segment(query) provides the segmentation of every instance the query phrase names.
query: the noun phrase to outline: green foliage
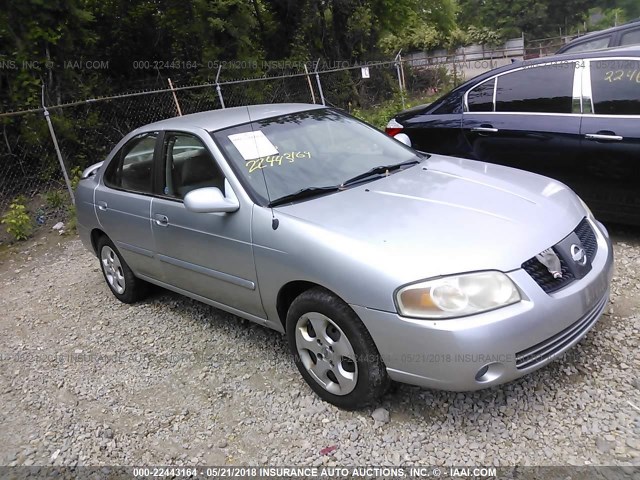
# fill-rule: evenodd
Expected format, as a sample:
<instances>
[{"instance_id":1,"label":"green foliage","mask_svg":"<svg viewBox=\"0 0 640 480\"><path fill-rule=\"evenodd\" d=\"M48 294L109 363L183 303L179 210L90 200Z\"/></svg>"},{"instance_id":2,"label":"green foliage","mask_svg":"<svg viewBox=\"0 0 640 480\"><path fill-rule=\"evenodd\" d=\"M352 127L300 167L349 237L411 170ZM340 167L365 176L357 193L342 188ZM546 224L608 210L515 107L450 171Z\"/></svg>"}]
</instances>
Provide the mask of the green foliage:
<instances>
[{"instance_id":1,"label":"green foliage","mask_svg":"<svg viewBox=\"0 0 640 480\"><path fill-rule=\"evenodd\" d=\"M26 240L31 235L33 228L33 224L24 204L20 198L16 198L10 205L8 211L4 214L0 223L6 225L7 232L13 236L17 240Z\"/></svg>"},{"instance_id":2,"label":"green foliage","mask_svg":"<svg viewBox=\"0 0 640 480\"><path fill-rule=\"evenodd\" d=\"M49 190L45 195L45 201L48 207L56 210L62 207L66 202L66 198L63 192L59 190Z\"/></svg>"},{"instance_id":3,"label":"green foliage","mask_svg":"<svg viewBox=\"0 0 640 480\"><path fill-rule=\"evenodd\" d=\"M81 177L83 170L80 166L76 166L71 169L70 176L70 180L73 191L74 190L78 187L77 186L81 179Z\"/></svg>"},{"instance_id":4,"label":"green foliage","mask_svg":"<svg viewBox=\"0 0 640 480\"><path fill-rule=\"evenodd\" d=\"M620 25L628 20L626 12L623 8L612 8L610 9L606 9L602 11L603 18L595 24L591 26L590 30L599 30L608 28L612 27L616 25ZM594 9L593 11L598 9Z\"/></svg>"},{"instance_id":5,"label":"green foliage","mask_svg":"<svg viewBox=\"0 0 640 480\"><path fill-rule=\"evenodd\" d=\"M479 27L472 25L468 27L466 32L467 40L469 43L485 45L490 47L494 47L499 45L503 40L498 32L487 27Z\"/></svg>"},{"instance_id":6,"label":"green foliage","mask_svg":"<svg viewBox=\"0 0 640 480\"><path fill-rule=\"evenodd\" d=\"M389 120L401 111L419 105L432 103L439 95L411 98L413 99L405 99L404 109L402 103L402 98L399 94L392 99L382 103L374 108L366 109L355 109L350 113L354 116L372 125L381 130L384 130Z\"/></svg>"},{"instance_id":7,"label":"green foliage","mask_svg":"<svg viewBox=\"0 0 640 480\"><path fill-rule=\"evenodd\" d=\"M492 28L503 38L517 37L524 33L527 38L533 39L558 36L561 31L565 33L574 25L583 22L586 18L589 8L595 6L599 0L483 0L459 0L459 7L458 23L461 28L472 26L479 28Z\"/></svg>"}]
</instances>

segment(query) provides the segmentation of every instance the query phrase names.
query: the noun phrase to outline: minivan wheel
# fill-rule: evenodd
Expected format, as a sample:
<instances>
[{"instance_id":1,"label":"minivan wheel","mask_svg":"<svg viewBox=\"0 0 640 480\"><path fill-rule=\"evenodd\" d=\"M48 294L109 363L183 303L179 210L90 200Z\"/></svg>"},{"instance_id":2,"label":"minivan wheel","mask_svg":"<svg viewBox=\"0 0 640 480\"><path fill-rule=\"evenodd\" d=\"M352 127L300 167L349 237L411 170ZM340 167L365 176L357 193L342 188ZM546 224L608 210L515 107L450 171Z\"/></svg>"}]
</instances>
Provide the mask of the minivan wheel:
<instances>
[{"instance_id":1,"label":"minivan wheel","mask_svg":"<svg viewBox=\"0 0 640 480\"><path fill-rule=\"evenodd\" d=\"M113 294L121 301L125 303L133 303L142 298L147 292L148 288L148 284L135 276L115 246L108 237L104 236L98 241L98 253L102 272L106 282Z\"/></svg>"},{"instance_id":2,"label":"minivan wheel","mask_svg":"<svg viewBox=\"0 0 640 480\"><path fill-rule=\"evenodd\" d=\"M294 358L295 363L306 382L321 398L341 408L349 410L362 408L377 401L387 391L389 380L384 364L368 331L356 314L344 301L322 288L314 288L304 292L292 302L287 315L287 333L289 346Z\"/></svg>"}]
</instances>

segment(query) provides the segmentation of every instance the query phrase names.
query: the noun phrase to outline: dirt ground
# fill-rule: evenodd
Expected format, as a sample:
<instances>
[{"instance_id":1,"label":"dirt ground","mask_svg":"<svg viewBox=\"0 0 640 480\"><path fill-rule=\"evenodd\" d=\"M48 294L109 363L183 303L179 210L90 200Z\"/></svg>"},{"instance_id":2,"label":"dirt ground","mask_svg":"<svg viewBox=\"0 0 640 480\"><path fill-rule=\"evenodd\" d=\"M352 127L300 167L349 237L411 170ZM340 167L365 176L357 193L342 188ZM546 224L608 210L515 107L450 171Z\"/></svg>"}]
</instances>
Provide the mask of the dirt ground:
<instances>
[{"instance_id":1,"label":"dirt ground","mask_svg":"<svg viewBox=\"0 0 640 480\"><path fill-rule=\"evenodd\" d=\"M119 303L105 285L97 261L75 237L40 230L34 239L4 248L0 255L0 405L0 465L403 465L412 464L437 465L640 465L640 388L638 343L640 327L640 229L612 227L617 266L612 288L612 303L594 329L576 348L551 365L509 384L473 393L439 392L398 385L379 404L390 416L372 416L372 410L346 413L320 401L303 382L289 357L282 335L197 302L158 289L148 300L132 306Z\"/></svg>"}]
</instances>

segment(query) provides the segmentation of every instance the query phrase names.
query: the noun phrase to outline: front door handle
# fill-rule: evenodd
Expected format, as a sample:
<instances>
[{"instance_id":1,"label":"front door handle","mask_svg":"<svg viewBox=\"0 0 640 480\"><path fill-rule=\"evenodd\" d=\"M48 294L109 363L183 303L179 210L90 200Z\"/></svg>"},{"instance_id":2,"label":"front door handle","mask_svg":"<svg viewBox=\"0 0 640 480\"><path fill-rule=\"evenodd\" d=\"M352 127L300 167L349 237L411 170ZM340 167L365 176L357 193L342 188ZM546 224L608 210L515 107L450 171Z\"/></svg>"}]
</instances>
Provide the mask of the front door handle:
<instances>
[{"instance_id":1,"label":"front door handle","mask_svg":"<svg viewBox=\"0 0 640 480\"><path fill-rule=\"evenodd\" d=\"M470 131L477 133L498 133L498 129L491 126L481 126L479 127L473 127Z\"/></svg>"},{"instance_id":2,"label":"front door handle","mask_svg":"<svg viewBox=\"0 0 640 480\"><path fill-rule=\"evenodd\" d=\"M621 141L625 138L622 136L616 135L612 132L610 133L601 133L585 134L585 138L589 140L602 141Z\"/></svg>"},{"instance_id":3,"label":"front door handle","mask_svg":"<svg viewBox=\"0 0 640 480\"><path fill-rule=\"evenodd\" d=\"M98 201L97 203L98 209L102 211L106 211L107 209L107 202L103 201Z\"/></svg>"},{"instance_id":4,"label":"front door handle","mask_svg":"<svg viewBox=\"0 0 640 480\"><path fill-rule=\"evenodd\" d=\"M155 223L159 226L167 226L169 222L168 217L164 215L158 214L154 214L154 219Z\"/></svg>"}]
</instances>

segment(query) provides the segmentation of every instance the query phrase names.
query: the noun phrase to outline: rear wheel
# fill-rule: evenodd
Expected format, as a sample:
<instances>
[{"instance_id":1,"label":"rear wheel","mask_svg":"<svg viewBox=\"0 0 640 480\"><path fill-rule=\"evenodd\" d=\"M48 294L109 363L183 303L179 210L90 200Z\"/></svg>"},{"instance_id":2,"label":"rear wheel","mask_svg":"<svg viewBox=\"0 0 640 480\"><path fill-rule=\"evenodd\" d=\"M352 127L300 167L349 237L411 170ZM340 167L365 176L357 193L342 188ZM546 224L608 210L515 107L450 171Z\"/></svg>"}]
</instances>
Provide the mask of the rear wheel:
<instances>
[{"instance_id":1,"label":"rear wheel","mask_svg":"<svg viewBox=\"0 0 640 480\"><path fill-rule=\"evenodd\" d=\"M114 245L108 237L102 236L98 243L98 253L102 272L106 282L113 294L121 301L125 303L133 303L144 297L148 290L148 284L142 280L138 279L133 273Z\"/></svg>"},{"instance_id":2,"label":"rear wheel","mask_svg":"<svg viewBox=\"0 0 640 480\"><path fill-rule=\"evenodd\" d=\"M322 288L314 288L303 293L292 302L287 315L287 331L289 346L297 366L304 379L321 398L341 408L350 410L364 407L377 401L388 389L389 381L384 364L368 331L356 314L344 301Z\"/></svg>"}]
</instances>

